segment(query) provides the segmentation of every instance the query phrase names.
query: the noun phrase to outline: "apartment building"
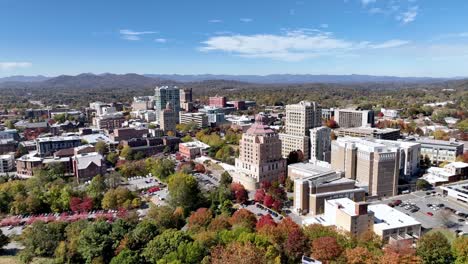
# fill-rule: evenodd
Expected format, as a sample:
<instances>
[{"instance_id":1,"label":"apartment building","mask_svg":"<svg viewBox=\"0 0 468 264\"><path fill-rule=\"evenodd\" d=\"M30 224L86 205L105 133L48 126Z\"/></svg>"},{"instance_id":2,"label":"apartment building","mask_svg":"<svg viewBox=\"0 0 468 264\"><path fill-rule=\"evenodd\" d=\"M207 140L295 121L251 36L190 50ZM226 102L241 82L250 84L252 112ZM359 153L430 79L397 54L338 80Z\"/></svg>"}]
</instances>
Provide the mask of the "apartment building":
<instances>
[{"instance_id":1,"label":"apartment building","mask_svg":"<svg viewBox=\"0 0 468 264\"><path fill-rule=\"evenodd\" d=\"M233 181L242 183L247 190L255 190L261 181L273 181L286 174L286 160L282 158L281 151L281 142L277 134L266 125L266 117L260 113L256 118L254 124L243 134L239 144L239 158L235 158L235 166L236 172L233 176Z\"/></svg>"},{"instance_id":2,"label":"apartment building","mask_svg":"<svg viewBox=\"0 0 468 264\"><path fill-rule=\"evenodd\" d=\"M42 157L47 156L51 156L54 152L59 150L77 147L81 145L81 140L79 136L66 136L64 137L50 137L40 138L36 139L36 144L37 154Z\"/></svg>"},{"instance_id":3,"label":"apartment building","mask_svg":"<svg viewBox=\"0 0 468 264\"><path fill-rule=\"evenodd\" d=\"M11 138L7 139L0 139L0 155L16 151L17 143L18 142Z\"/></svg>"},{"instance_id":4,"label":"apartment building","mask_svg":"<svg viewBox=\"0 0 468 264\"><path fill-rule=\"evenodd\" d=\"M93 126L94 126L99 129L108 130L112 130L116 128L121 128L124 122L126 121L122 113L117 112L117 113L104 114L104 115L97 116L93 118Z\"/></svg>"},{"instance_id":5,"label":"apartment building","mask_svg":"<svg viewBox=\"0 0 468 264\"><path fill-rule=\"evenodd\" d=\"M165 109L168 102L169 103L171 104L177 116L180 110L180 89L176 86L168 87L170 86L162 86L160 87L156 87L155 89L154 104L154 108L156 112L156 118L160 119L159 118L161 115L161 111Z\"/></svg>"},{"instance_id":6,"label":"apartment building","mask_svg":"<svg viewBox=\"0 0 468 264\"><path fill-rule=\"evenodd\" d=\"M207 127L209 126L208 119L207 115L203 113L182 113L181 111L180 115L179 120L181 124L189 124L194 123L198 125L198 127L202 128Z\"/></svg>"},{"instance_id":7,"label":"apartment building","mask_svg":"<svg viewBox=\"0 0 468 264\"><path fill-rule=\"evenodd\" d=\"M316 102L301 101L300 103L286 106L286 114L285 133L278 134L282 143L282 156L286 158L293 151L301 150L305 160L310 158L310 128L320 127L322 123L321 114L321 109Z\"/></svg>"},{"instance_id":8,"label":"apartment building","mask_svg":"<svg viewBox=\"0 0 468 264\"><path fill-rule=\"evenodd\" d=\"M316 160L330 162L331 156L331 129L327 127L324 126L316 128L310 129L310 160Z\"/></svg>"},{"instance_id":9,"label":"apartment building","mask_svg":"<svg viewBox=\"0 0 468 264\"><path fill-rule=\"evenodd\" d=\"M192 99L192 88L183 88L185 89L180 89L180 108L181 110L190 112L194 110Z\"/></svg>"},{"instance_id":10,"label":"apartment building","mask_svg":"<svg viewBox=\"0 0 468 264\"><path fill-rule=\"evenodd\" d=\"M374 111L370 110L364 110L342 109L335 109L334 114L334 119L340 127L344 128L357 127L374 127Z\"/></svg>"},{"instance_id":11,"label":"apartment building","mask_svg":"<svg viewBox=\"0 0 468 264\"><path fill-rule=\"evenodd\" d=\"M145 128L140 129L134 128L116 128L110 136L111 140L118 142L122 140L127 140L133 138L140 138L148 134L149 130Z\"/></svg>"}]
</instances>

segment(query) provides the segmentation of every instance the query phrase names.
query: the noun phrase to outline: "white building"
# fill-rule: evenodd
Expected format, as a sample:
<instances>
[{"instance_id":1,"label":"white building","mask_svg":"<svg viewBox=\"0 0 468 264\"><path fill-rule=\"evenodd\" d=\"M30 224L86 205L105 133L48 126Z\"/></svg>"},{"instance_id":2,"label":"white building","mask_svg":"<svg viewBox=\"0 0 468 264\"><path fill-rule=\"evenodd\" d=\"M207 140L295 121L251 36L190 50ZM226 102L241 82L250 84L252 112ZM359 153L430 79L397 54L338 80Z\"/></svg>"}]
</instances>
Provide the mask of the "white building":
<instances>
[{"instance_id":1,"label":"white building","mask_svg":"<svg viewBox=\"0 0 468 264\"><path fill-rule=\"evenodd\" d=\"M384 117L388 118L392 118L393 119L398 117L399 115L398 110L390 109L381 108L380 112L384 115Z\"/></svg>"},{"instance_id":2,"label":"white building","mask_svg":"<svg viewBox=\"0 0 468 264\"><path fill-rule=\"evenodd\" d=\"M14 168L15 162L14 153L10 153L8 154L0 155L0 173L4 173L12 171Z\"/></svg>"},{"instance_id":3,"label":"white building","mask_svg":"<svg viewBox=\"0 0 468 264\"><path fill-rule=\"evenodd\" d=\"M372 211L374 215L374 219L373 230L378 236L382 237L383 241L393 243L391 242L397 241L408 240L412 241L419 238L421 234L421 223L417 221L412 217L405 214L387 205L383 204L373 204L368 207L369 211Z\"/></svg>"},{"instance_id":4,"label":"white building","mask_svg":"<svg viewBox=\"0 0 468 264\"><path fill-rule=\"evenodd\" d=\"M441 187L443 191L443 193L456 200L462 202L466 204L468 204L468 183L464 182L466 183L455 184Z\"/></svg>"}]
</instances>

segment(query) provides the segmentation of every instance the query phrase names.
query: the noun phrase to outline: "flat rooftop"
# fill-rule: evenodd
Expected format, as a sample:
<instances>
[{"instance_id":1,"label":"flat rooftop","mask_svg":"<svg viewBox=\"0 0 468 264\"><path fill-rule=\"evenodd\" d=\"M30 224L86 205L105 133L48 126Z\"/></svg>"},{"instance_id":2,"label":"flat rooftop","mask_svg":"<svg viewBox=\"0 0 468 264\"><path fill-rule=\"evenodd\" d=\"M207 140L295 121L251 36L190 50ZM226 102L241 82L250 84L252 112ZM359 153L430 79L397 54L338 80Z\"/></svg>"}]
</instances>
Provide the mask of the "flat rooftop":
<instances>
[{"instance_id":1,"label":"flat rooftop","mask_svg":"<svg viewBox=\"0 0 468 264\"><path fill-rule=\"evenodd\" d=\"M374 204L368 206L368 210L374 212L374 228L378 228L382 230L398 228L403 227L416 225L420 225L421 223L417 221L412 217L405 214L385 204Z\"/></svg>"},{"instance_id":2,"label":"flat rooftop","mask_svg":"<svg viewBox=\"0 0 468 264\"><path fill-rule=\"evenodd\" d=\"M326 200L326 202L343 211L347 214L351 216L356 216L356 205L357 203L348 198L340 198L338 199Z\"/></svg>"},{"instance_id":3,"label":"flat rooftop","mask_svg":"<svg viewBox=\"0 0 468 264\"><path fill-rule=\"evenodd\" d=\"M79 140L80 140L80 137L78 136L59 136L57 137L51 137L37 138L37 141L40 142L45 142L62 141Z\"/></svg>"}]
</instances>

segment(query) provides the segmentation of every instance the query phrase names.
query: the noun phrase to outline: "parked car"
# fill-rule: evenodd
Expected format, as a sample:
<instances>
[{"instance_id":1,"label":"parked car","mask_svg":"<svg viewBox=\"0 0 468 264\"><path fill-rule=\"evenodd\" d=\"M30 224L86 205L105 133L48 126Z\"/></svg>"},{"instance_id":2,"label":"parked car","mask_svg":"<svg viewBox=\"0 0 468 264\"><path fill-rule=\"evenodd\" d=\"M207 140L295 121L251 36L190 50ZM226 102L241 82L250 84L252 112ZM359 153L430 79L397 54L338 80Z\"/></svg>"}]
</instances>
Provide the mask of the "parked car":
<instances>
[{"instance_id":1,"label":"parked car","mask_svg":"<svg viewBox=\"0 0 468 264\"><path fill-rule=\"evenodd\" d=\"M433 216L433 214L434 213L430 212L425 213L430 216Z\"/></svg>"}]
</instances>

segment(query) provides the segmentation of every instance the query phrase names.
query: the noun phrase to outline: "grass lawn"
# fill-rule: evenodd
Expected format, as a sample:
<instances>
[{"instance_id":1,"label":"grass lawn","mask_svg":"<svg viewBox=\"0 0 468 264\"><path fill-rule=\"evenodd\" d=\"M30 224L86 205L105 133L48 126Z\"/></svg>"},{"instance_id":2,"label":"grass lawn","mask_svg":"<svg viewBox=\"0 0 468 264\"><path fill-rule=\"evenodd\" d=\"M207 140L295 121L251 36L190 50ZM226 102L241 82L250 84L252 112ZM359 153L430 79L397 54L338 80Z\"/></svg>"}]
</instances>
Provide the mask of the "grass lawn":
<instances>
[{"instance_id":1,"label":"grass lawn","mask_svg":"<svg viewBox=\"0 0 468 264\"><path fill-rule=\"evenodd\" d=\"M0 256L0 264L21 264L18 257L16 256ZM46 260L50 260L52 259L42 258L36 258L30 263L33 264L41 264L52 263L51 261L49 262Z\"/></svg>"}]
</instances>

